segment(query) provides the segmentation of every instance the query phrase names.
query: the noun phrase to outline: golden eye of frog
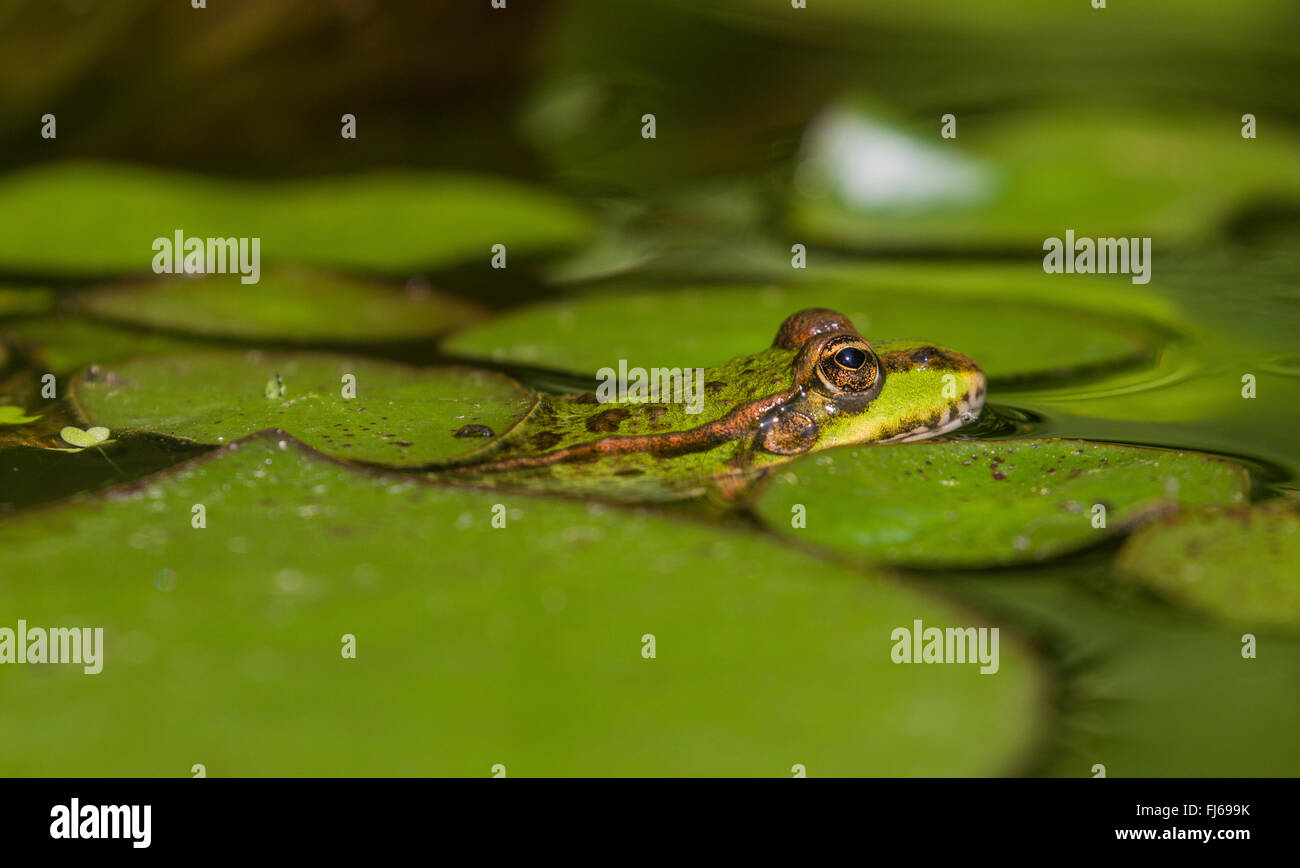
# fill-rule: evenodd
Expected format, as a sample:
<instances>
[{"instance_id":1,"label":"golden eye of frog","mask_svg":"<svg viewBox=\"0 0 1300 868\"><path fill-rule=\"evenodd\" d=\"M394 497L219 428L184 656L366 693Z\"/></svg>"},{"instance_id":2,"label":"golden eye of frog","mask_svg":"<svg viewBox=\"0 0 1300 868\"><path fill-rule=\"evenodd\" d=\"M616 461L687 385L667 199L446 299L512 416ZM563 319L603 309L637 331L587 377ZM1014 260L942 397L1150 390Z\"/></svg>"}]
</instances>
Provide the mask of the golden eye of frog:
<instances>
[{"instance_id":1,"label":"golden eye of frog","mask_svg":"<svg viewBox=\"0 0 1300 868\"><path fill-rule=\"evenodd\" d=\"M702 406L689 413L687 403L603 403L594 395L540 395L531 412L513 428L462 461L456 475L472 474L486 485L519 483L532 488L542 479L563 491L619 495L620 491L647 498L689 496L726 480L744 479L803 455L842 445L916 440L943 434L977 418L985 401L986 379L979 367L964 355L920 341L883 341L871 346L844 315L826 309L808 309L789 316L781 326L770 349L704 370Z\"/></svg>"}]
</instances>

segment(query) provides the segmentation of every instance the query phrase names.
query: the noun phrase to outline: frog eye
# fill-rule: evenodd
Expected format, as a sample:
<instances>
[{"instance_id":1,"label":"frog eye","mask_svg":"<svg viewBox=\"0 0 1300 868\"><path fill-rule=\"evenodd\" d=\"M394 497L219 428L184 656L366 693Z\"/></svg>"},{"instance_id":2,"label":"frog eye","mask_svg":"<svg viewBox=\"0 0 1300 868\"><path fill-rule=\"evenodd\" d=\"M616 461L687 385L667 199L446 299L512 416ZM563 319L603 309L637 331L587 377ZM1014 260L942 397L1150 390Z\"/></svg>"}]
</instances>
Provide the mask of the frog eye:
<instances>
[{"instance_id":1,"label":"frog eye","mask_svg":"<svg viewBox=\"0 0 1300 868\"><path fill-rule=\"evenodd\" d=\"M835 360L841 367L854 370L860 369L867 360L866 353L859 348L850 346L839 351L835 356Z\"/></svg>"},{"instance_id":2,"label":"frog eye","mask_svg":"<svg viewBox=\"0 0 1300 868\"><path fill-rule=\"evenodd\" d=\"M816 367L818 376L822 383L833 392L865 392L875 385L879 376L879 365L878 360L868 344L860 338L852 335L840 335L829 340L823 347Z\"/></svg>"}]
</instances>

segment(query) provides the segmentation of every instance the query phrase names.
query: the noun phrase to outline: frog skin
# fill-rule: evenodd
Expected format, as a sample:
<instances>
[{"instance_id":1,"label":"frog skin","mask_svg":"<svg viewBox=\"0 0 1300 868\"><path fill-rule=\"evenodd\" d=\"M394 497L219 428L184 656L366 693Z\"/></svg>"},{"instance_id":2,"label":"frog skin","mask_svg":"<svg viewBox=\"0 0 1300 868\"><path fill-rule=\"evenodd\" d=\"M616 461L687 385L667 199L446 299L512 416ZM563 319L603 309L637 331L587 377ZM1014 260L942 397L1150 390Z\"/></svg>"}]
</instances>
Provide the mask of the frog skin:
<instances>
[{"instance_id":1,"label":"frog skin","mask_svg":"<svg viewBox=\"0 0 1300 868\"><path fill-rule=\"evenodd\" d=\"M527 415L504 434L442 471L487 487L547 488L565 493L607 495L617 499L663 499L694 496L713 488L731 500L766 471L804 455L844 445L912 441L947 433L977 418L985 401L986 379L979 367L964 355L920 341L882 341L871 347L844 315L825 309L808 309L789 316L781 326L770 349L705 370L704 407L698 414L688 413L686 403L600 403L595 395L540 395Z\"/></svg>"}]
</instances>

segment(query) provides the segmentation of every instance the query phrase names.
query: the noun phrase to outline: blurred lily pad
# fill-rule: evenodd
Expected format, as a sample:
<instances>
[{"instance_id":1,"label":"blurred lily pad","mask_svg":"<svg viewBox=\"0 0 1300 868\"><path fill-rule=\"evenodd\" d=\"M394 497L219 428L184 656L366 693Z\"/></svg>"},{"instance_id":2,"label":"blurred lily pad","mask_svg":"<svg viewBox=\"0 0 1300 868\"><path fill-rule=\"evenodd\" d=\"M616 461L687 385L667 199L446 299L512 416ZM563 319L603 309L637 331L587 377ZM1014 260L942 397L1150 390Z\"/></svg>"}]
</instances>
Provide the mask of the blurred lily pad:
<instances>
[{"instance_id":1,"label":"blurred lily pad","mask_svg":"<svg viewBox=\"0 0 1300 868\"><path fill-rule=\"evenodd\" d=\"M0 178L0 212L23 216L8 223L0 241L0 268L67 273L148 272L154 259L153 241L183 232L186 238L259 238L262 262L296 262L390 272L432 267L480 257L487 269L493 244L505 244L509 254L530 254L575 244L586 234L586 217L575 207L551 194L504 179L379 170L365 175L294 181L244 181L193 176L164 170L95 163L66 163L34 167Z\"/></svg>"},{"instance_id":2,"label":"blurred lily pad","mask_svg":"<svg viewBox=\"0 0 1300 868\"><path fill-rule=\"evenodd\" d=\"M1059 30L1061 36L1088 34L1088 38L1116 37L1116 26L1103 15L1080 15L1068 5L1046 4L1030 0L990 0L977 9L941 0L920 0L905 4L866 4L853 0L820 0L792 13L788 5L760 0L722 0L717 6L745 13L735 20L751 24L765 22L798 32L804 26L825 37L828 31L849 32L847 38L860 35L853 25L875 28L898 26L923 27L940 33L957 32L969 39L1003 32L1028 38ZM1160 38L1195 36L1202 40L1227 40L1243 31L1262 36L1287 22L1285 0L1267 0L1227 5L1213 0L1155 0L1124 11L1123 24L1141 36ZM672 0L673 5L699 10L688 0Z\"/></svg>"},{"instance_id":3,"label":"blurred lily pad","mask_svg":"<svg viewBox=\"0 0 1300 868\"><path fill-rule=\"evenodd\" d=\"M1126 543L1116 563L1120 572L1173 600L1219 616L1245 622L1300 627L1300 516L1285 503L1273 502L1260 505L1192 512L1149 524L1138 530Z\"/></svg>"},{"instance_id":4,"label":"blurred lily pad","mask_svg":"<svg viewBox=\"0 0 1300 868\"><path fill-rule=\"evenodd\" d=\"M6 337L48 370L58 373L68 373L93 364L99 365L129 357L166 354L190 350L202 345L192 341L131 329L71 316L49 316L23 320L6 325Z\"/></svg>"},{"instance_id":5,"label":"blurred lily pad","mask_svg":"<svg viewBox=\"0 0 1300 868\"><path fill-rule=\"evenodd\" d=\"M1013 771L1040 737L1044 686L1036 658L1003 629L997 674L982 675L976 665L918 666L892 663L893 631L900 627L968 625L979 618L875 575L820 562L753 534L726 532L637 512L438 488L407 479L369 476L267 435L233 445L115 495L80 498L0 523L0 580L6 600L33 625L103 625L106 649L101 674L87 678L79 666L16 666L0 684L5 774L176 775L201 760L212 775L487 775L500 762L511 776L733 775L788 776L801 763L810 775L977 775ZM106 721L70 741L56 724L94 710ZM195 505L203 506L206 528L194 528ZM505 527L493 527L497 502L507 517ZM184 703L157 703L157 696L187 696ZM342 655L351 638L356 658Z\"/></svg>"},{"instance_id":6,"label":"blurred lily pad","mask_svg":"<svg viewBox=\"0 0 1300 868\"><path fill-rule=\"evenodd\" d=\"M45 289L26 289L0 288L0 316L19 314L31 314L44 312L53 306L54 300L53 293Z\"/></svg>"},{"instance_id":7,"label":"blurred lily pad","mask_svg":"<svg viewBox=\"0 0 1300 868\"><path fill-rule=\"evenodd\" d=\"M53 306L53 294L45 290L33 290L0 288L0 317L15 314L26 314L43 312ZM9 357L9 349L4 342L0 340L0 369L7 364Z\"/></svg>"},{"instance_id":8,"label":"blurred lily pad","mask_svg":"<svg viewBox=\"0 0 1300 868\"><path fill-rule=\"evenodd\" d=\"M264 274L258 284L244 284L234 276L220 275L152 281L92 291L77 298L77 308L96 315L133 324L201 335L300 343L401 341L429 337L479 317L482 311L475 305L448 295L426 291L414 295L370 282L302 268L280 268Z\"/></svg>"},{"instance_id":9,"label":"blurred lily pad","mask_svg":"<svg viewBox=\"0 0 1300 868\"><path fill-rule=\"evenodd\" d=\"M1136 587L1116 580L1110 558L1080 558L1055 561L1050 569L993 569L934 575L932 583L977 609L1011 620L1053 650L1060 676L1058 698L1060 715L1036 773L1072 777L1092 777L1094 764L1105 764L1107 777L1274 777L1300 774L1300 747L1294 735L1300 725L1300 698L1293 686L1300 681L1300 636L1293 631L1273 631L1261 638L1258 659L1242 658L1241 625L1188 618L1185 612L1151 599Z\"/></svg>"},{"instance_id":10,"label":"blurred lily pad","mask_svg":"<svg viewBox=\"0 0 1300 868\"><path fill-rule=\"evenodd\" d=\"M0 406L0 425L21 425L35 421L41 418L40 414L34 415L28 415L22 407L9 405Z\"/></svg>"},{"instance_id":11,"label":"blurred lily pad","mask_svg":"<svg viewBox=\"0 0 1300 868\"><path fill-rule=\"evenodd\" d=\"M533 395L505 376L484 371L453 367L420 369L398 364L313 353L266 354L228 350L208 350L180 355L129 360L76 376L71 395L86 420L115 430L151 432L209 445L227 443L263 429L281 428L328 455L345 459L405 466L424 464L463 455L492 441L486 436L456 436L465 426L483 426L500 437L531 408ZM268 397L267 382L278 376L284 390L281 397Z\"/></svg>"},{"instance_id":12,"label":"blurred lily pad","mask_svg":"<svg viewBox=\"0 0 1300 868\"><path fill-rule=\"evenodd\" d=\"M1042 303L1010 294L982 296L938 288L946 280L962 282L962 269L925 268L908 278L904 269L863 269L785 288L748 286L686 289L663 292L609 292L569 301L542 304L510 312L451 337L444 345L449 352L476 358L546 366L589 375L622 359L641 366L712 366L768 348L785 316L807 307L829 307L849 315L868 340L909 337L933 341L972 356L992 379L1005 381L1129 363L1149 355L1152 329L1140 319L1113 317L1084 308ZM1003 269L1008 282L1041 282L1045 275L1025 269ZM988 285L987 269L974 269L978 279L971 289Z\"/></svg>"},{"instance_id":13,"label":"blurred lily pad","mask_svg":"<svg viewBox=\"0 0 1300 868\"><path fill-rule=\"evenodd\" d=\"M986 442L949 442L844 448L801 459L777 473L756 503L758 513L768 525L793 538L877 561L924 567L947 566L977 567L1038 561L1093 544L1131 527L1137 521L1181 506L1240 503L1247 495L1250 479L1238 464L1208 455L1068 440L1022 440ZM792 518L800 505L805 511L805 528L792 529Z\"/></svg>"},{"instance_id":14,"label":"blurred lily pad","mask_svg":"<svg viewBox=\"0 0 1300 868\"><path fill-rule=\"evenodd\" d=\"M791 214L792 225L812 241L870 247L925 247L938 244L977 247L1011 247L1041 254L1043 240L1074 230L1075 237L1154 237L1163 244L1207 237L1232 213L1255 198L1300 200L1300 136L1282 129L1254 141L1241 138L1238 118L1225 115L1219 129L1207 127L1204 118L1146 114L1118 117L1113 113L1053 110L962 121L957 139L940 139L938 125L919 134L888 123L860 102L847 100L813 121L805 138Z\"/></svg>"}]
</instances>

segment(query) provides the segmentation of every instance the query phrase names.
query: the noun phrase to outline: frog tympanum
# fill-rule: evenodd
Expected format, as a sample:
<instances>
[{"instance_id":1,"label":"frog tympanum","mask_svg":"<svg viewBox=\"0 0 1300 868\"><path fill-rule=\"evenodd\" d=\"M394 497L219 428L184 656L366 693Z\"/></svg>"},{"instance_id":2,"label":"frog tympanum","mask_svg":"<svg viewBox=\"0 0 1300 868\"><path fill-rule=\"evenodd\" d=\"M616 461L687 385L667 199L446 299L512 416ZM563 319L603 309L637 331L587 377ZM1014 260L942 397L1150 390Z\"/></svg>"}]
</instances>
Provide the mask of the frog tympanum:
<instances>
[{"instance_id":1,"label":"frog tympanum","mask_svg":"<svg viewBox=\"0 0 1300 868\"><path fill-rule=\"evenodd\" d=\"M976 418L985 402L986 378L978 366L964 355L920 341L882 341L871 346L844 315L826 309L808 309L787 317L770 348L705 370L703 406L692 414L684 403L603 403L594 395L539 395L529 413L507 432L444 471L486 486L512 486L641 499L693 496L712 489L733 498L763 472L803 455L842 445L912 441L947 433Z\"/></svg>"}]
</instances>

